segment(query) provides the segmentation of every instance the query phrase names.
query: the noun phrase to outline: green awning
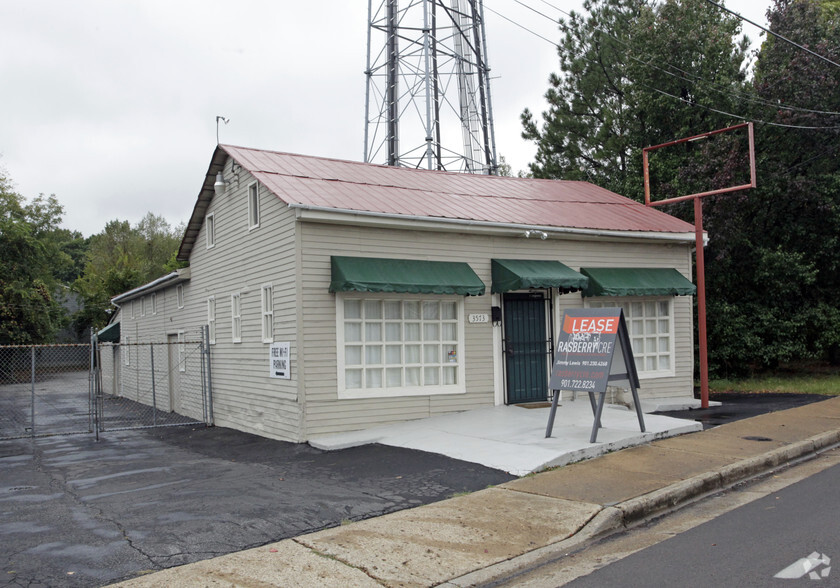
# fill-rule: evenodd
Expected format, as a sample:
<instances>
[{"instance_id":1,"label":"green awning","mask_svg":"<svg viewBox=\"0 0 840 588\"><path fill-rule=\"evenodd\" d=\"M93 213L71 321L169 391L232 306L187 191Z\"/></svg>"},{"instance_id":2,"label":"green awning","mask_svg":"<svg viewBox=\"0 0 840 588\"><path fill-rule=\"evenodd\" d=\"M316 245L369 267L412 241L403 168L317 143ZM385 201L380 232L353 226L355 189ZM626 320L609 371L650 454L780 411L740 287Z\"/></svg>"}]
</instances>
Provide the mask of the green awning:
<instances>
[{"instance_id":1,"label":"green awning","mask_svg":"<svg viewBox=\"0 0 840 588\"><path fill-rule=\"evenodd\" d=\"M587 277L575 271L558 261L550 260L525 260L491 259L492 286L490 290L494 293L498 293L531 288L557 288L565 292L577 291L586 287L589 281Z\"/></svg>"},{"instance_id":2,"label":"green awning","mask_svg":"<svg viewBox=\"0 0 840 588\"><path fill-rule=\"evenodd\" d=\"M630 296L695 295L696 287L678 271L673 268L582 268L581 273L589 277L589 285L583 290L583 296L587 297L600 296Z\"/></svg>"},{"instance_id":3,"label":"green awning","mask_svg":"<svg viewBox=\"0 0 840 588\"><path fill-rule=\"evenodd\" d=\"M99 331L97 333L97 339L101 342L105 342L118 343L120 340L120 323L116 322L108 325Z\"/></svg>"},{"instance_id":4,"label":"green awning","mask_svg":"<svg viewBox=\"0 0 840 588\"><path fill-rule=\"evenodd\" d=\"M485 285L466 262L455 262L355 257L332 256L330 292L347 291L473 295L484 295Z\"/></svg>"}]
</instances>

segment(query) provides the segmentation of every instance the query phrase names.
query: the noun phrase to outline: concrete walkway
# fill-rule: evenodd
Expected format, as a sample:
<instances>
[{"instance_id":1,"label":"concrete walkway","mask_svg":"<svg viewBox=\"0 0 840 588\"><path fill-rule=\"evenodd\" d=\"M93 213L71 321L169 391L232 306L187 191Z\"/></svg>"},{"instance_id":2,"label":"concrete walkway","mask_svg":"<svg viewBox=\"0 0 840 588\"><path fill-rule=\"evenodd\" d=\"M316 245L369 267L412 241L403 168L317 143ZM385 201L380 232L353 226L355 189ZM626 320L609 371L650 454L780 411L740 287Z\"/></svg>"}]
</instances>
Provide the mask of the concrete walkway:
<instances>
[{"instance_id":1,"label":"concrete walkway","mask_svg":"<svg viewBox=\"0 0 840 588\"><path fill-rule=\"evenodd\" d=\"M595 539L623 530L645 519L799 459L807 459L823 449L840 444L840 397L743 420L698 433L655 441L448 500L302 536L266 546L163 571L119 584L132 587L183 586L479 586L581 548Z\"/></svg>"},{"instance_id":2,"label":"concrete walkway","mask_svg":"<svg viewBox=\"0 0 840 588\"><path fill-rule=\"evenodd\" d=\"M649 414L644 416L646 432L641 432L636 412L621 406L607 405L604 409L596 443L589 443L594 417L586 395L575 400L564 400L558 407L552 436L546 439L545 432L550 410L546 407L497 406L438 416L364 430L321 437L309 441L317 449L334 450L374 443L431 452L505 471L518 476L591 458L621 449L676 435L702 430L702 425L698 422Z\"/></svg>"}]
</instances>

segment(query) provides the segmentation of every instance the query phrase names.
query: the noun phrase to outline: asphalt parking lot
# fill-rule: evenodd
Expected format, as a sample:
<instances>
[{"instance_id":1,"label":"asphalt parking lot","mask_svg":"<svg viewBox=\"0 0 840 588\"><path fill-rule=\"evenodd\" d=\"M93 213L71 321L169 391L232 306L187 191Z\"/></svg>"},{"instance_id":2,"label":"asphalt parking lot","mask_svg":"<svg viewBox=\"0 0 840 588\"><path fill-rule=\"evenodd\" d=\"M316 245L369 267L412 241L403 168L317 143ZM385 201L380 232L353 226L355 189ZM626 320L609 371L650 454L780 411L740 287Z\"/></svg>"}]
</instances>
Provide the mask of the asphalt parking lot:
<instances>
[{"instance_id":1,"label":"asphalt parking lot","mask_svg":"<svg viewBox=\"0 0 840 588\"><path fill-rule=\"evenodd\" d=\"M376 445L326 453L305 445L278 442L223 428L169 428L110 433L97 442L89 434L0 442L0 586L100 586L148 572L226 554L316 530L444 499L457 493L479 490L514 478L504 472L434 454Z\"/></svg>"},{"instance_id":2,"label":"asphalt parking lot","mask_svg":"<svg viewBox=\"0 0 840 588\"><path fill-rule=\"evenodd\" d=\"M827 396L810 394L770 393L733 393L710 394L710 400L722 402L721 406L716 406L705 409L692 409L680 411L672 411L660 413L672 417L698 421L703 424L704 429L770 412L797 407L826 399Z\"/></svg>"},{"instance_id":3,"label":"asphalt parking lot","mask_svg":"<svg viewBox=\"0 0 840 588\"><path fill-rule=\"evenodd\" d=\"M307 445L278 442L223 428L172 427L108 433L97 443L91 435L71 435L0 442L0 586L56 587L101 586L137 575L238 551L316 530L444 499L458 493L474 491L514 478L504 472L434 454L373 444L335 452L322 452ZM721 407L666 414L700 421L707 427L824 399L807 395L735 395L713 398L725 402Z\"/></svg>"}]
</instances>

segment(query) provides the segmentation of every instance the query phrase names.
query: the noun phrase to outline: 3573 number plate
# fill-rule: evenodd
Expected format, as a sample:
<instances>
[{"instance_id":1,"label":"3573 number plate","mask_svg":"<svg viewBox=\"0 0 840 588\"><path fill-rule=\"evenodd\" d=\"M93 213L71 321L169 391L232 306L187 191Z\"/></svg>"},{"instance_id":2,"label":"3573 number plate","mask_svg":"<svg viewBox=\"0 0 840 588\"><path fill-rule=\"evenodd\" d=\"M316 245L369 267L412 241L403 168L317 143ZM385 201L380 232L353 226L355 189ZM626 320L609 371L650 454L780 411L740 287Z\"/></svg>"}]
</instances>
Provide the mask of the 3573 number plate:
<instances>
[{"instance_id":1,"label":"3573 number plate","mask_svg":"<svg viewBox=\"0 0 840 588\"><path fill-rule=\"evenodd\" d=\"M489 323L489 314L468 314L468 323Z\"/></svg>"}]
</instances>

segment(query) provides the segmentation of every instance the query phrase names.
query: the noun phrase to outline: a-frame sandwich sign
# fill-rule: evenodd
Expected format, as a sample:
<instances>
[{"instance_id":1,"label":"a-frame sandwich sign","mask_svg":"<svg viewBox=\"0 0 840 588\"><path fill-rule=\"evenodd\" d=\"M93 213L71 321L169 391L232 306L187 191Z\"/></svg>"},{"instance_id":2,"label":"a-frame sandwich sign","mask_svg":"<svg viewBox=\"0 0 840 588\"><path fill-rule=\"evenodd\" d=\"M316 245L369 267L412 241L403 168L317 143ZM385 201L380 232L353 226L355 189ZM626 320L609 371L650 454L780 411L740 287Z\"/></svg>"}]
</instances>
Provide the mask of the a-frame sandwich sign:
<instances>
[{"instance_id":1,"label":"a-frame sandwich sign","mask_svg":"<svg viewBox=\"0 0 840 588\"><path fill-rule=\"evenodd\" d=\"M554 394L545 437L551 437L560 391L580 391L588 393L594 416L594 422L589 442L595 444L606 396L606 390L609 383L627 382L631 391L641 430L645 433L645 426L638 396L639 380L622 308L586 308L582 309L570 309L565 312L556 347L549 385ZM599 397L596 403L596 393Z\"/></svg>"}]
</instances>

